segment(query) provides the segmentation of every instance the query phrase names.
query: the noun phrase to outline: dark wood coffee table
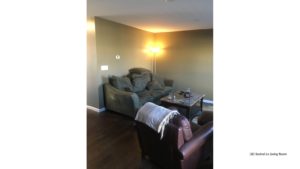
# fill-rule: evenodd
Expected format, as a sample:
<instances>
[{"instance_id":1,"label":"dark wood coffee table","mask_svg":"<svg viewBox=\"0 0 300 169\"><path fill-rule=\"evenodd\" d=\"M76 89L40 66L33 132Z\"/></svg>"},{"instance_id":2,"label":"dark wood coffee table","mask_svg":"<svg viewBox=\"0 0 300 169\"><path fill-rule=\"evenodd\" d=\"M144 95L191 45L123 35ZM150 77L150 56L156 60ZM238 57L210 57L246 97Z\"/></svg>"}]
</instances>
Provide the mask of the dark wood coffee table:
<instances>
[{"instance_id":1,"label":"dark wood coffee table","mask_svg":"<svg viewBox=\"0 0 300 169\"><path fill-rule=\"evenodd\" d=\"M206 95L202 94L191 93L191 97L187 98L185 98L183 94L179 94L181 93L180 91L176 91L175 93L174 91L175 98L173 99L169 96L162 97L160 100L161 101L161 105L165 107L172 107L172 106L185 109L186 110L184 114L184 112L179 112L181 113L187 117L190 121L192 118L193 117L190 117L192 109L199 101L200 105L200 110L202 113L203 101L203 100L205 96Z\"/></svg>"}]
</instances>

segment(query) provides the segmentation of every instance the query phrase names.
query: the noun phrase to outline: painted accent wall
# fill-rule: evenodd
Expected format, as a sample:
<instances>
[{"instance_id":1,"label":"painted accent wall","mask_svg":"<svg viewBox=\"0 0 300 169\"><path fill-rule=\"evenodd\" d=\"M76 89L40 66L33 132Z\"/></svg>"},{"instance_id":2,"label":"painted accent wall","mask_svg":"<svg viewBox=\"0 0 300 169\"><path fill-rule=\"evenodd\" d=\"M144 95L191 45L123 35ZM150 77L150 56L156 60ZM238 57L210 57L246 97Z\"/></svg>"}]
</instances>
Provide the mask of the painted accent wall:
<instances>
[{"instance_id":1,"label":"painted accent wall","mask_svg":"<svg viewBox=\"0 0 300 169\"><path fill-rule=\"evenodd\" d=\"M103 84L108 82L108 76L115 75L119 76L127 74L129 69L135 67L141 67L146 68L151 70L152 66L152 57L145 50L149 44L153 42L153 34L142 30L125 25L106 20L101 18L95 17L95 23L96 35L95 33L97 58L96 67L96 82L97 90L93 93L97 93L98 97L96 102L99 102L99 105L95 105L93 101L87 103L88 105L92 104L98 107L95 108L104 108L103 90ZM101 71L100 69L101 65L108 65L108 71ZM116 55L120 55L120 59L116 59ZM92 64L87 66L93 66L94 63L89 63Z\"/></svg>"},{"instance_id":2,"label":"painted accent wall","mask_svg":"<svg viewBox=\"0 0 300 169\"><path fill-rule=\"evenodd\" d=\"M208 30L199 30L185 31L165 33L159 33L155 34L155 41L163 48L162 52L158 55L157 60L157 74L168 77L175 80L175 84L176 88L183 90L190 88L193 92L201 93L206 95L205 99L213 100L213 30L212 29Z\"/></svg>"}]
</instances>

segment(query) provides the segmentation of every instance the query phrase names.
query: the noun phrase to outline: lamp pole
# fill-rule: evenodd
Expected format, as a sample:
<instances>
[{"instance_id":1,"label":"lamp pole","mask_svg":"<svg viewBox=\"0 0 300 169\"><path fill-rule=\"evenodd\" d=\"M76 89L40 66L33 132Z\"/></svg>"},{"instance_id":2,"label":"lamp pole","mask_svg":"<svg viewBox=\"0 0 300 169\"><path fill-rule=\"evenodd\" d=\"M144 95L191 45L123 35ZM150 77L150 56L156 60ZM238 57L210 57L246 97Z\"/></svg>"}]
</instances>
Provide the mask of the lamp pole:
<instances>
[{"instance_id":1,"label":"lamp pole","mask_svg":"<svg viewBox=\"0 0 300 169\"><path fill-rule=\"evenodd\" d=\"M153 51L152 53L152 72L154 75L154 55L155 55Z\"/></svg>"},{"instance_id":2,"label":"lamp pole","mask_svg":"<svg viewBox=\"0 0 300 169\"><path fill-rule=\"evenodd\" d=\"M157 54L160 50L160 48L158 47L155 47L151 48L151 50L152 54L153 52L152 65L153 74L156 74L156 52Z\"/></svg>"},{"instance_id":3,"label":"lamp pole","mask_svg":"<svg viewBox=\"0 0 300 169\"><path fill-rule=\"evenodd\" d=\"M156 53L154 53L154 74L156 74Z\"/></svg>"}]
</instances>

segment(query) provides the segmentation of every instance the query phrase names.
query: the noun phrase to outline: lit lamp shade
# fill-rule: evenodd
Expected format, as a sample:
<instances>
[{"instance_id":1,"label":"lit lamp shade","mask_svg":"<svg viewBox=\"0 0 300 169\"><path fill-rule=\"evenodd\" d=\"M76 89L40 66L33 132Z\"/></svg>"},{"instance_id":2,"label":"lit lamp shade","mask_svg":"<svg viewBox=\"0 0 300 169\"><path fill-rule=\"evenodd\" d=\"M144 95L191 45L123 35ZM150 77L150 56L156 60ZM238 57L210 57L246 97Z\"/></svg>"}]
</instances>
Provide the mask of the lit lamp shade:
<instances>
[{"instance_id":1,"label":"lit lamp shade","mask_svg":"<svg viewBox=\"0 0 300 169\"><path fill-rule=\"evenodd\" d=\"M158 47L153 47L149 49L151 50L150 51L155 54L156 52L157 54L160 50L160 48Z\"/></svg>"}]
</instances>

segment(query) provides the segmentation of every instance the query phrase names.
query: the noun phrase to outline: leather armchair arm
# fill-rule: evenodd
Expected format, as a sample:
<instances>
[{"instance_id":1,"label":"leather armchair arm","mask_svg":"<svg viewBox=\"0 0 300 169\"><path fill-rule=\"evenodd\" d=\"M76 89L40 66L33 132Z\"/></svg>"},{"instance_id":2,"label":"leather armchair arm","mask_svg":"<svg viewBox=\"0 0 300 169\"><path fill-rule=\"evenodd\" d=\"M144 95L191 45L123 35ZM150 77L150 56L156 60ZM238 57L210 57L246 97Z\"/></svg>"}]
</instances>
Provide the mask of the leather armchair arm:
<instances>
[{"instance_id":1,"label":"leather armchair arm","mask_svg":"<svg viewBox=\"0 0 300 169\"><path fill-rule=\"evenodd\" d=\"M139 99L136 93L120 90L114 87L107 83L105 85L104 83L105 97L105 101L106 107L107 109L133 117L135 117L137 111L139 107Z\"/></svg>"},{"instance_id":2,"label":"leather armchair arm","mask_svg":"<svg viewBox=\"0 0 300 169\"><path fill-rule=\"evenodd\" d=\"M187 142L179 149L180 153L180 157L181 159L185 159L191 156L194 152L199 151L199 150L204 144L208 136L212 133L213 129L213 122L209 122L200 128L194 133L193 132L193 137Z\"/></svg>"}]
</instances>

